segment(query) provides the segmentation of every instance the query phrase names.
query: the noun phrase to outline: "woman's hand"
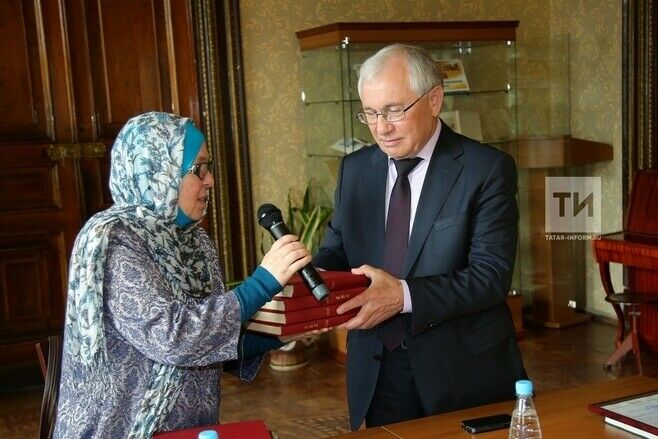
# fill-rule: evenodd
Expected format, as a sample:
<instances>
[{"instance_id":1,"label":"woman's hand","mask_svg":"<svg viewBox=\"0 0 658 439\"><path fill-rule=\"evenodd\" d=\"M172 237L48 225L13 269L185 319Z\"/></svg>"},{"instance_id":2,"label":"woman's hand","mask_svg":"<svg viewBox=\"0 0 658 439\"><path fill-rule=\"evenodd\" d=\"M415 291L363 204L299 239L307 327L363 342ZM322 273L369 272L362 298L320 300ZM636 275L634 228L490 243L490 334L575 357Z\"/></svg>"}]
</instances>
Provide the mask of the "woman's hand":
<instances>
[{"instance_id":1,"label":"woman's hand","mask_svg":"<svg viewBox=\"0 0 658 439\"><path fill-rule=\"evenodd\" d=\"M268 252L264 255L261 266L270 272L282 286L286 284L290 277L307 264L311 262L311 256L308 251L295 235L286 235L275 241Z\"/></svg>"},{"instance_id":2,"label":"woman's hand","mask_svg":"<svg viewBox=\"0 0 658 439\"><path fill-rule=\"evenodd\" d=\"M330 330L332 328L323 328L302 333L289 335L283 335L278 337L281 342L286 344L288 343L324 333Z\"/></svg>"}]
</instances>

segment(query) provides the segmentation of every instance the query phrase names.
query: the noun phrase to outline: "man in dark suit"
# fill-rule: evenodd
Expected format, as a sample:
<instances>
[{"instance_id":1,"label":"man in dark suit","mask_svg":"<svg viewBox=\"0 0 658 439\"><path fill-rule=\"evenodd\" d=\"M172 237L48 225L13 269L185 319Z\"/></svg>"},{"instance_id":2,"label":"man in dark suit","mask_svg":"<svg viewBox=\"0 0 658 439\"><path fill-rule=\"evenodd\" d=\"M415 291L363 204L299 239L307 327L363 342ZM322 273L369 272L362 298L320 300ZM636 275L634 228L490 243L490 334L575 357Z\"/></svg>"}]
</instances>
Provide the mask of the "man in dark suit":
<instances>
[{"instance_id":1,"label":"man in dark suit","mask_svg":"<svg viewBox=\"0 0 658 439\"><path fill-rule=\"evenodd\" d=\"M364 62L360 70L359 91L364 111L357 116L368 125L378 145L363 149L343 158L335 196L335 211L313 264L328 270L350 270L372 278L368 290L340 306L338 313L361 307L357 315L342 326L348 329L347 387L351 429L357 429L364 422L370 427L514 398L515 381L526 377L506 299L513 272L517 240L516 168L512 156L457 134L438 119L443 97L442 74L424 49L402 45L388 46Z\"/></svg>"}]
</instances>

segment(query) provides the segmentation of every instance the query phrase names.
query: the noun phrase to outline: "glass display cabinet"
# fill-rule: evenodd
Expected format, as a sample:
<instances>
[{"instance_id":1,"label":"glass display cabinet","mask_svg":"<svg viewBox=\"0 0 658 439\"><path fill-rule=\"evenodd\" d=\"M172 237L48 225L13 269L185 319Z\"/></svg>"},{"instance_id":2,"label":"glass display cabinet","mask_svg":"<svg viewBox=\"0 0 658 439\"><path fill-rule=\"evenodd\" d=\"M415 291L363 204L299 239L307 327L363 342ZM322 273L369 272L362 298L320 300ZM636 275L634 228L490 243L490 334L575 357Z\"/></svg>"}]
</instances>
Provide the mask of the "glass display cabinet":
<instances>
[{"instance_id":1,"label":"glass display cabinet","mask_svg":"<svg viewBox=\"0 0 658 439\"><path fill-rule=\"evenodd\" d=\"M309 173L317 186L324 188L329 203L335 186L339 161L342 156L373 143L369 129L355 118L361 107L357 89L358 72L362 61L392 41L424 46L444 69L446 81L452 85L447 87L441 117L450 126L466 135L500 148L513 149L512 143L517 136L516 93L516 56L515 33L518 21L500 22L347 23L338 23L297 32L301 51L302 100L304 104L304 124Z\"/></svg>"},{"instance_id":2,"label":"glass display cabinet","mask_svg":"<svg viewBox=\"0 0 658 439\"><path fill-rule=\"evenodd\" d=\"M517 20L492 22L350 23L338 23L297 32L301 51L302 101L304 105L304 124L308 171L315 186L323 189L325 203L330 204L335 186L340 159L346 154L374 143L369 129L357 120L356 113L362 110L357 89L358 71L362 62L385 45L395 42L419 45L428 50L444 72L445 94L441 115L442 120L458 132L516 155L517 123L516 36ZM522 328L520 314L521 296L509 299L515 311L517 330ZM521 292L520 275L515 273L513 291Z\"/></svg>"},{"instance_id":3,"label":"glass display cabinet","mask_svg":"<svg viewBox=\"0 0 658 439\"><path fill-rule=\"evenodd\" d=\"M570 133L569 37L560 36L518 44L516 38L517 21L479 21L470 22L337 23L297 32L300 49L301 97L304 107L304 124L308 171L315 185L323 190L326 204L331 203L341 156L373 143L369 129L355 118L361 107L357 89L358 69L363 61L379 49L396 41L425 47L444 70L445 96L440 118L447 124L460 133L507 152L515 158L519 171L520 238L512 289L533 302L533 321L544 326L558 328L585 321L568 303L584 301L584 286L569 267L583 260L581 243L550 241L544 237L544 178L553 175L573 175L577 166L613 158L611 145L572 138ZM509 304L520 309L520 297Z\"/></svg>"},{"instance_id":4,"label":"glass display cabinet","mask_svg":"<svg viewBox=\"0 0 658 439\"><path fill-rule=\"evenodd\" d=\"M520 252L523 257L517 261L517 271L520 275L522 290L532 296L533 312L530 317L535 324L551 328L560 328L588 321L589 315L576 311L586 308L586 260L591 248L590 243L582 240L556 239L551 238L572 238L566 235L554 236L546 232L546 204L551 201L546 191L547 177L592 177L592 168L587 164L612 160L613 150L610 144L571 137L571 123L570 42L569 35L552 35L548 38L524 40L517 48L517 104L518 112L516 158L519 174L519 205L521 214L519 232Z\"/></svg>"}]
</instances>

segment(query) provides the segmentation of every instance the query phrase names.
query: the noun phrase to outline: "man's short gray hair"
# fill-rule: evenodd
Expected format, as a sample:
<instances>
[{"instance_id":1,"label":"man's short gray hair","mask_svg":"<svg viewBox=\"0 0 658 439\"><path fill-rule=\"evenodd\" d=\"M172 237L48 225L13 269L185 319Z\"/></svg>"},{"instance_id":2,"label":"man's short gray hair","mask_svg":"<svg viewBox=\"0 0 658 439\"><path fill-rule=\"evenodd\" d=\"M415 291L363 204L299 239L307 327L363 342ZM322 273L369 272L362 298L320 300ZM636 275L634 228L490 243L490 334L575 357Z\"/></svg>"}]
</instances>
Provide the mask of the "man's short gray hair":
<instances>
[{"instance_id":1,"label":"man's short gray hair","mask_svg":"<svg viewBox=\"0 0 658 439\"><path fill-rule=\"evenodd\" d=\"M399 56L405 60L407 65L408 78L410 87L420 96L436 86L443 86L443 79L442 73L429 53L421 47L396 43L385 47L367 59L361 66L359 70L358 90L360 98L364 84L373 81L377 76L381 74L390 60Z\"/></svg>"}]
</instances>

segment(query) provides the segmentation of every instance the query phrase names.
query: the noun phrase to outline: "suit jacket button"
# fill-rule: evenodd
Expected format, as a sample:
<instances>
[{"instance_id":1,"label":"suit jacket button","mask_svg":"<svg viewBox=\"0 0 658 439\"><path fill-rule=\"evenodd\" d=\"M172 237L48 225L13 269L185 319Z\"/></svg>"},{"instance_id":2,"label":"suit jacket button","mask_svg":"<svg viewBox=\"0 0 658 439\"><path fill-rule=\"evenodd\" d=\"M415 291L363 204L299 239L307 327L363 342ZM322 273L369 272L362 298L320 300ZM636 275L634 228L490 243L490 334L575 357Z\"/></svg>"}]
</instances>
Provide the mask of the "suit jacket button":
<instances>
[{"instance_id":1,"label":"suit jacket button","mask_svg":"<svg viewBox=\"0 0 658 439\"><path fill-rule=\"evenodd\" d=\"M382 356L378 354L377 354L373 356L373 359L377 361L382 361Z\"/></svg>"}]
</instances>

